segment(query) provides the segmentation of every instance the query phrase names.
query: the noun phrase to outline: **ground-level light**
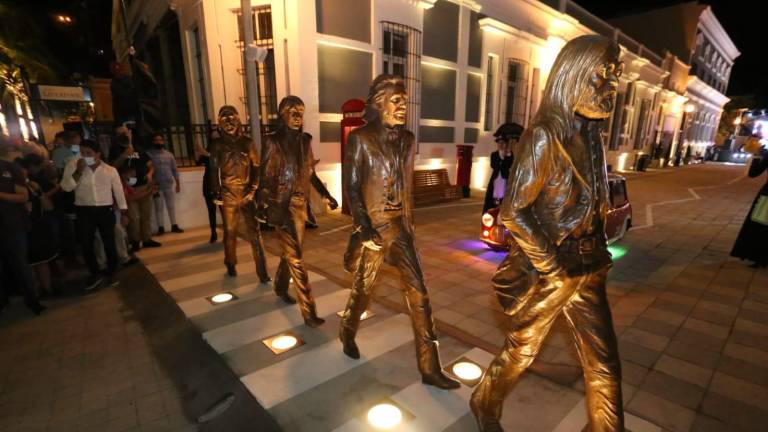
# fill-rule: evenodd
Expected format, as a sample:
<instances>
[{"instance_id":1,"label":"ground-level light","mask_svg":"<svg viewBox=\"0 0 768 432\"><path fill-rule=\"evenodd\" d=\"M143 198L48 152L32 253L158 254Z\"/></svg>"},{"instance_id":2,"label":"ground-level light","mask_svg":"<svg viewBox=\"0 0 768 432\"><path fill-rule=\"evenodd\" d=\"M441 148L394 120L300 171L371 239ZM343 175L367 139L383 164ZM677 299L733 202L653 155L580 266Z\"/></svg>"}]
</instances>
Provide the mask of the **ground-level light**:
<instances>
[{"instance_id":1,"label":"ground-level light","mask_svg":"<svg viewBox=\"0 0 768 432\"><path fill-rule=\"evenodd\" d=\"M295 334L288 332L279 334L263 340L262 343L276 355L278 355L298 347L305 343Z\"/></svg>"},{"instance_id":2,"label":"ground-level light","mask_svg":"<svg viewBox=\"0 0 768 432\"><path fill-rule=\"evenodd\" d=\"M360 321L363 321L367 319L371 318L376 315L373 311L369 310L365 310L361 315L360 317ZM343 317L345 311L343 310L338 312L337 311L337 316L342 317Z\"/></svg>"},{"instance_id":3,"label":"ground-level light","mask_svg":"<svg viewBox=\"0 0 768 432\"><path fill-rule=\"evenodd\" d=\"M483 232L482 233L484 237L489 237L489 233L490 234L488 230L483 230Z\"/></svg>"},{"instance_id":4,"label":"ground-level light","mask_svg":"<svg viewBox=\"0 0 768 432\"><path fill-rule=\"evenodd\" d=\"M400 424L403 416L401 410L395 405L388 403L383 403L376 405L369 410L367 414L367 418L369 423L376 428L384 430L391 429Z\"/></svg>"},{"instance_id":5,"label":"ground-level light","mask_svg":"<svg viewBox=\"0 0 768 432\"><path fill-rule=\"evenodd\" d=\"M484 371L483 367L477 363L465 357L462 357L449 364L444 370L456 378L465 385L472 387L478 383L482 376Z\"/></svg>"},{"instance_id":6,"label":"ground-level light","mask_svg":"<svg viewBox=\"0 0 768 432\"><path fill-rule=\"evenodd\" d=\"M218 305L232 301L238 299L233 293L229 292L221 292L206 298L210 303L214 305Z\"/></svg>"},{"instance_id":7,"label":"ground-level light","mask_svg":"<svg viewBox=\"0 0 768 432\"><path fill-rule=\"evenodd\" d=\"M482 217L482 224L487 227L492 227L494 222L494 218L491 214L487 213L484 213Z\"/></svg>"}]
</instances>

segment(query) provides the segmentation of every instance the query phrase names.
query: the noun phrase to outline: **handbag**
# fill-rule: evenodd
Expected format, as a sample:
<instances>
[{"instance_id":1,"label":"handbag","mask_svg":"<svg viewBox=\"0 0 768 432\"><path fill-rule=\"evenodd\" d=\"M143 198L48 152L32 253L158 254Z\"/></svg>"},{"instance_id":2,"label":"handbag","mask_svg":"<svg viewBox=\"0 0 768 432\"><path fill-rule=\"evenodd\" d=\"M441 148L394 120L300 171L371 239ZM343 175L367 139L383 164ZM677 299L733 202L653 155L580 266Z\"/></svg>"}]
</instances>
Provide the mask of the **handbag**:
<instances>
[{"instance_id":1,"label":"handbag","mask_svg":"<svg viewBox=\"0 0 768 432\"><path fill-rule=\"evenodd\" d=\"M760 195L758 198L750 215L750 218L753 222L764 225L768 225L768 195Z\"/></svg>"}]
</instances>

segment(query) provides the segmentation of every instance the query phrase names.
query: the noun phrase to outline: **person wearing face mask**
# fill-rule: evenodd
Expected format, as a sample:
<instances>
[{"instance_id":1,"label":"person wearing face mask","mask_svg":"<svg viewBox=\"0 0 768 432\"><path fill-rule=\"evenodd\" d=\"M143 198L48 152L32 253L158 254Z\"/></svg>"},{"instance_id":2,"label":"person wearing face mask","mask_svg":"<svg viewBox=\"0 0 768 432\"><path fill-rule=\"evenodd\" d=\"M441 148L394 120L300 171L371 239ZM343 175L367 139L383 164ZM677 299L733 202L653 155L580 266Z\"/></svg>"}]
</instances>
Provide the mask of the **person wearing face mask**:
<instances>
[{"instance_id":1,"label":"person wearing face mask","mask_svg":"<svg viewBox=\"0 0 768 432\"><path fill-rule=\"evenodd\" d=\"M73 131L62 131L57 133L55 138L57 145L51 153L51 159L59 170L63 170L70 160L77 159L79 155L81 138L79 134Z\"/></svg>"},{"instance_id":2,"label":"person wearing face mask","mask_svg":"<svg viewBox=\"0 0 768 432\"><path fill-rule=\"evenodd\" d=\"M184 231L177 225L175 209L175 194L182 192L175 156L166 149L164 135L160 133L153 134L152 148L146 152L151 159L155 170L154 179L157 186L158 190L155 196L155 214L158 227L157 235L161 235L165 234L163 208L167 210L168 217L171 224L171 232L176 233L183 233Z\"/></svg>"},{"instance_id":3,"label":"person wearing face mask","mask_svg":"<svg viewBox=\"0 0 768 432\"><path fill-rule=\"evenodd\" d=\"M92 290L98 287L105 279L109 285L114 285L114 275L117 269L118 261L115 238L115 215L112 203L116 203L122 215L126 215L128 208L119 174L115 168L103 162L101 158L101 151L97 143L86 139L81 148L82 158L69 162L64 171L61 183L62 190L75 192L75 208L77 219L77 229L83 252L83 256L91 274L85 285L85 290ZM100 273L94 248L95 232L99 232L107 259L107 267L105 276ZM127 222L127 218L122 218L121 223Z\"/></svg>"},{"instance_id":4,"label":"person wearing face mask","mask_svg":"<svg viewBox=\"0 0 768 432\"><path fill-rule=\"evenodd\" d=\"M276 132L264 136L261 163L261 174L259 194L259 213L263 220L266 215L266 222L275 227L282 246L281 260L275 278L275 293L287 303L297 303L288 291L291 277L295 284L301 312L306 324L311 327L317 327L325 321L318 317L307 272L303 260L303 243L307 216L307 206L311 185L328 201L331 209L338 208L338 203L330 194L316 174L314 168L315 163L311 145L311 135L303 132L303 119L305 107L303 101L295 96L287 96L278 104L279 124Z\"/></svg>"},{"instance_id":5,"label":"person wearing face mask","mask_svg":"<svg viewBox=\"0 0 768 432\"><path fill-rule=\"evenodd\" d=\"M259 279L263 284L271 281L267 271L264 247L259 222L256 218L256 206L254 200L259 184L259 156L252 139L243 133L238 111L232 106L226 105L220 108L218 115L218 127L220 136L212 140L210 148L209 170L210 192L214 198L213 202L222 207L225 257L224 263L230 276L236 276L237 253L236 248L239 221L242 219L246 227L246 236L251 245L253 257Z\"/></svg>"},{"instance_id":6,"label":"person wearing face mask","mask_svg":"<svg viewBox=\"0 0 768 432\"><path fill-rule=\"evenodd\" d=\"M422 376L422 383L444 389L460 388L460 383L450 378L442 372L437 340L428 293L415 244L413 221L413 198L412 187L416 143L414 135L403 127L406 120L407 97L403 79L392 75L380 75L372 83L366 103L364 117L367 123L351 132L344 156L345 171L343 183L349 202L354 227L344 259L344 269L353 274L353 283L349 299L341 320L339 336L345 354L355 360L361 356L355 340L361 317L369 305L378 272L384 262L399 270L402 288L410 313L414 335L418 368Z\"/></svg>"},{"instance_id":7,"label":"person wearing face mask","mask_svg":"<svg viewBox=\"0 0 768 432\"><path fill-rule=\"evenodd\" d=\"M521 375L534 360L558 315L564 315L574 339L584 375L588 424L587 429L593 431L624 431L621 383L621 364L606 291L606 278L612 264L604 228L610 201L602 133L614 107L616 91L624 66L619 60L620 48L614 41L603 36L589 35L575 38L564 45L551 68L538 112L519 142L506 194L501 206L500 218L513 237L509 253L492 278L496 293L503 310L509 316L505 346L488 367L472 395L470 405L480 431L502 431L500 422L504 400Z\"/></svg>"},{"instance_id":8,"label":"person wearing face mask","mask_svg":"<svg viewBox=\"0 0 768 432\"><path fill-rule=\"evenodd\" d=\"M111 165L119 169L124 166L134 169L137 175L136 189L148 189L153 191L156 187L155 178L155 168L147 153L133 145L133 133L125 125L116 129L115 143L111 148L109 153L111 161ZM150 248L161 247L160 243L151 238L152 234L151 221L153 210L153 203L152 194L146 197L131 203L129 208L130 222L128 229L131 242L132 251L135 252L142 248Z\"/></svg>"}]
</instances>

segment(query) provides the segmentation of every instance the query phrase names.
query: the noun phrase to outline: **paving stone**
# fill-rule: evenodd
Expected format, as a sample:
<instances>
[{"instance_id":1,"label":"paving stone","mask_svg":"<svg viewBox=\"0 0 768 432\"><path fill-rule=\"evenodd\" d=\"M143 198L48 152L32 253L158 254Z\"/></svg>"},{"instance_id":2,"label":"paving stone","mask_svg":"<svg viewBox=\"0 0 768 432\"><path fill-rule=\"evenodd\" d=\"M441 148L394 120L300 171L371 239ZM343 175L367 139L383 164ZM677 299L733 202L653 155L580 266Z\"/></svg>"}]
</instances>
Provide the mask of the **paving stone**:
<instances>
[{"instance_id":1,"label":"paving stone","mask_svg":"<svg viewBox=\"0 0 768 432\"><path fill-rule=\"evenodd\" d=\"M742 345L732 341L729 341L725 347L723 353L725 355L759 365L768 365L768 352L760 349Z\"/></svg>"},{"instance_id":2,"label":"paving stone","mask_svg":"<svg viewBox=\"0 0 768 432\"><path fill-rule=\"evenodd\" d=\"M712 351L720 351L725 343L725 339L720 339L686 328L681 328L673 337L673 341L677 341L697 346Z\"/></svg>"},{"instance_id":3,"label":"paving stone","mask_svg":"<svg viewBox=\"0 0 768 432\"><path fill-rule=\"evenodd\" d=\"M691 409L696 409L703 398L705 393L705 389L701 387L676 378L667 374L656 371L651 371L647 376L640 388L643 390L670 401Z\"/></svg>"},{"instance_id":4,"label":"paving stone","mask_svg":"<svg viewBox=\"0 0 768 432\"><path fill-rule=\"evenodd\" d=\"M722 422L744 431L753 431L760 430L762 426L768 424L768 411L746 404L740 402L734 399L709 391L705 396L700 407L700 412L705 415L712 417Z\"/></svg>"},{"instance_id":5,"label":"paving stone","mask_svg":"<svg viewBox=\"0 0 768 432\"><path fill-rule=\"evenodd\" d=\"M635 328L630 328L622 334L621 339L656 351L662 351L670 341L669 337L662 336L643 330Z\"/></svg>"},{"instance_id":6,"label":"paving stone","mask_svg":"<svg viewBox=\"0 0 768 432\"><path fill-rule=\"evenodd\" d=\"M689 318L684 322L683 327L692 330L720 339L724 339L728 337L730 330L728 327L722 326L704 321L693 318Z\"/></svg>"},{"instance_id":7,"label":"paving stone","mask_svg":"<svg viewBox=\"0 0 768 432\"><path fill-rule=\"evenodd\" d=\"M708 369L715 369L720 358L720 353L708 350L695 345L688 344L674 340L666 347L665 354L678 358Z\"/></svg>"},{"instance_id":8,"label":"paving stone","mask_svg":"<svg viewBox=\"0 0 768 432\"><path fill-rule=\"evenodd\" d=\"M693 423L691 426L691 432L723 432L728 431L733 429L733 426L727 424L721 421L711 417L699 414L697 414L694 419Z\"/></svg>"},{"instance_id":9,"label":"paving stone","mask_svg":"<svg viewBox=\"0 0 768 432\"><path fill-rule=\"evenodd\" d=\"M669 431L684 432L689 430L695 417L695 412L689 409L642 390L638 390L626 408L629 412L643 418L647 419Z\"/></svg>"},{"instance_id":10,"label":"paving stone","mask_svg":"<svg viewBox=\"0 0 768 432\"><path fill-rule=\"evenodd\" d=\"M720 372L715 372L712 381L710 388L713 392L720 394L748 405L752 405L758 408L763 408L768 407L768 387L761 386Z\"/></svg>"},{"instance_id":11,"label":"paving stone","mask_svg":"<svg viewBox=\"0 0 768 432\"><path fill-rule=\"evenodd\" d=\"M720 360L717 366L717 371L738 378L764 386L768 386L768 364L757 365L743 360L734 358L727 355L723 355Z\"/></svg>"},{"instance_id":12,"label":"paving stone","mask_svg":"<svg viewBox=\"0 0 768 432\"><path fill-rule=\"evenodd\" d=\"M654 366L655 370L666 373L666 374L699 386L706 389L713 374L713 370L701 367L696 365L664 354L659 359Z\"/></svg>"},{"instance_id":13,"label":"paving stone","mask_svg":"<svg viewBox=\"0 0 768 432\"><path fill-rule=\"evenodd\" d=\"M620 357L624 360L627 360L649 368L652 367L661 354L661 352L653 350L637 344L621 339L618 340Z\"/></svg>"},{"instance_id":14,"label":"paving stone","mask_svg":"<svg viewBox=\"0 0 768 432\"><path fill-rule=\"evenodd\" d=\"M653 333L657 335L669 338L675 334L678 328L679 327L669 324L640 316L632 323L632 327Z\"/></svg>"}]
</instances>

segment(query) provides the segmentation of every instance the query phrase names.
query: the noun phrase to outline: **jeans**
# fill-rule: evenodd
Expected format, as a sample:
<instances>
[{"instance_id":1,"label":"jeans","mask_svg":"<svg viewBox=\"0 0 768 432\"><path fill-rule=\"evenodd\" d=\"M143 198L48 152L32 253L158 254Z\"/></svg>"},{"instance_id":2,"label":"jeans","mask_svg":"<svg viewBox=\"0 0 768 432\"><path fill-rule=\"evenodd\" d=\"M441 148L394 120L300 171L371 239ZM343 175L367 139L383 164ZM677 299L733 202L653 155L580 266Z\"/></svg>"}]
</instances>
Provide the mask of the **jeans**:
<instances>
[{"instance_id":1,"label":"jeans","mask_svg":"<svg viewBox=\"0 0 768 432\"><path fill-rule=\"evenodd\" d=\"M37 303L36 280L27 258L28 254L28 245L27 232L23 230L14 231L9 230L5 232L0 232L0 270L6 271L12 278L15 283L19 284L27 305L31 305ZM10 294L0 285L0 302Z\"/></svg>"},{"instance_id":2,"label":"jeans","mask_svg":"<svg viewBox=\"0 0 768 432\"><path fill-rule=\"evenodd\" d=\"M151 229L151 220L153 199L151 194L143 198L128 203L130 220L128 227L131 242L141 242L150 240L152 232Z\"/></svg>"},{"instance_id":3,"label":"jeans","mask_svg":"<svg viewBox=\"0 0 768 432\"><path fill-rule=\"evenodd\" d=\"M175 191L172 186L171 188L160 188L157 195L154 199L156 221L158 227L164 227L164 218L163 213L164 207L167 211L169 220L172 226L177 225L175 210Z\"/></svg>"},{"instance_id":4,"label":"jeans","mask_svg":"<svg viewBox=\"0 0 768 432\"><path fill-rule=\"evenodd\" d=\"M115 216L112 206L77 206L76 209L78 231L83 251L83 256L90 271L91 275L99 275L99 267L94 247L96 232L98 231L104 246L104 251L107 258L107 274L112 275L117 269L118 262L115 238Z\"/></svg>"}]
</instances>

